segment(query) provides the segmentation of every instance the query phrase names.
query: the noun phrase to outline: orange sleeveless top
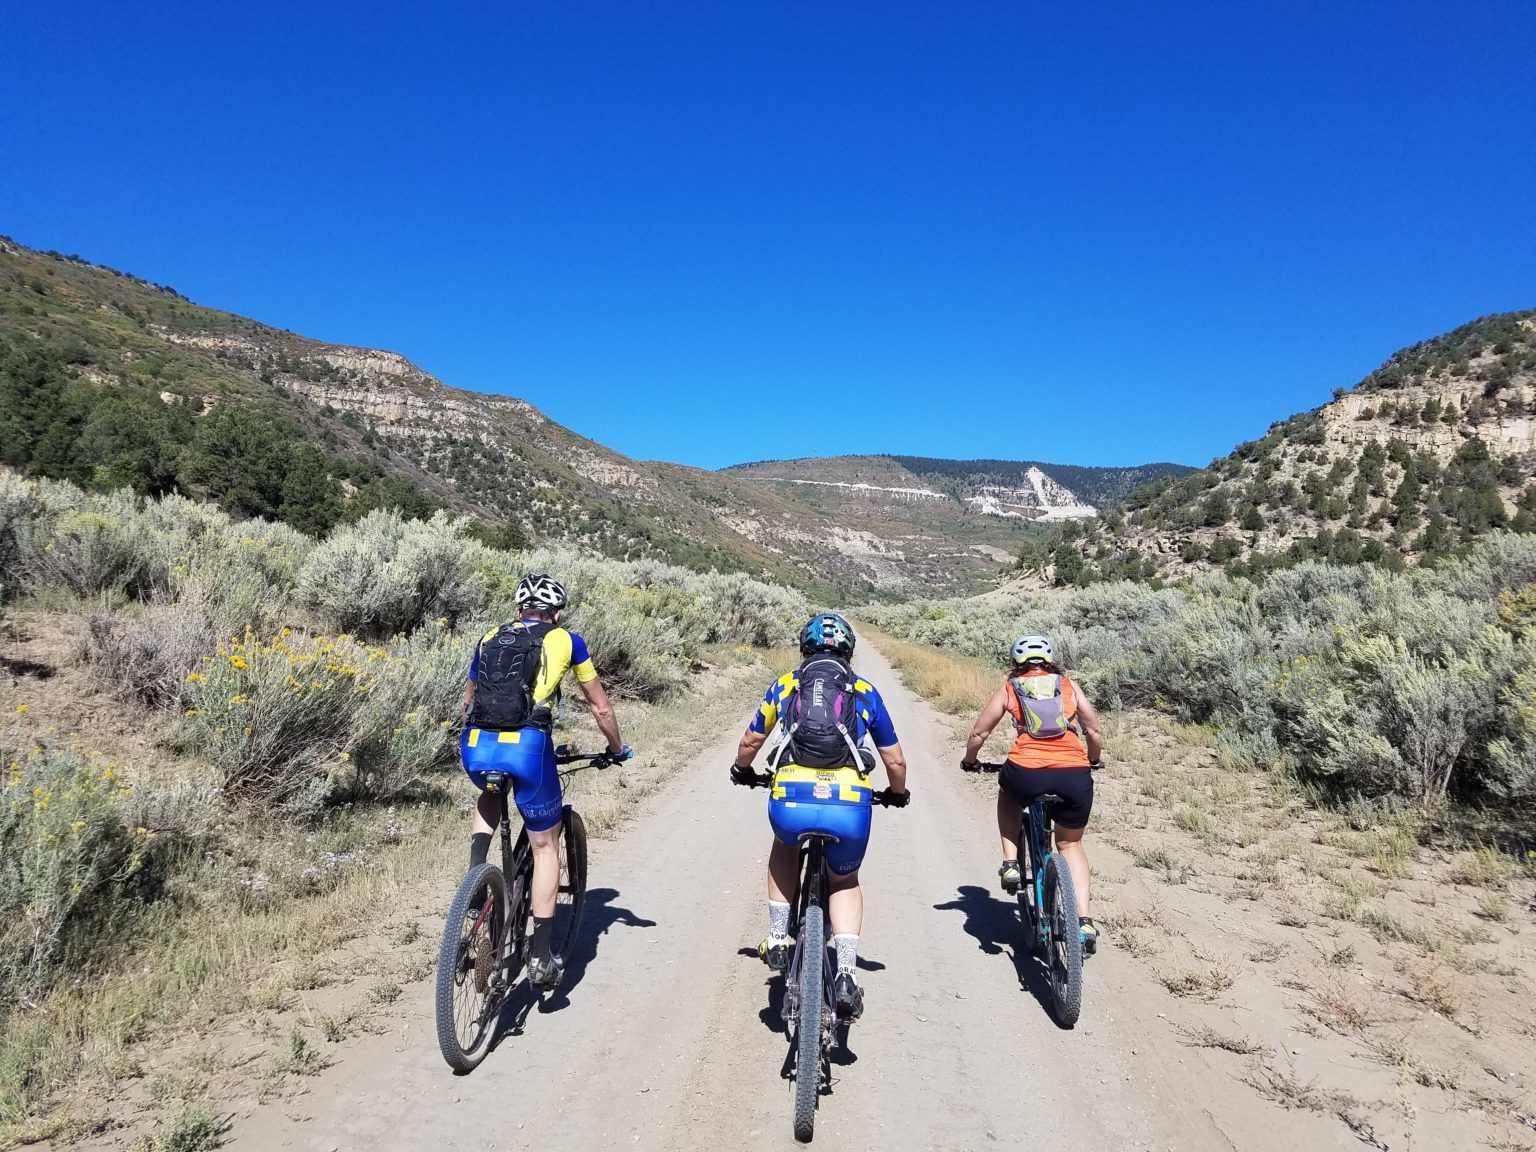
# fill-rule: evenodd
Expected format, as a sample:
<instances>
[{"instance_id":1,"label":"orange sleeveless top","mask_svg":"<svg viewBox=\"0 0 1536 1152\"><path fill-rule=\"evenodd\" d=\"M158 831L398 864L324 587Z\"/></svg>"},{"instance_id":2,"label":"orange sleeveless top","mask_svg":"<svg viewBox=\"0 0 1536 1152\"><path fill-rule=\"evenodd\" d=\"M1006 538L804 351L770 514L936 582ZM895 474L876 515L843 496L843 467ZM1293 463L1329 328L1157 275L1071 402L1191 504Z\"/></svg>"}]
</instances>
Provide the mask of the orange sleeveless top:
<instances>
[{"instance_id":1,"label":"orange sleeveless top","mask_svg":"<svg viewBox=\"0 0 1536 1152\"><path fill-rule=\"evenodd\" d=\"M1046 768L1089 767L1090 763L1080 732L1077 716L1076 688L1068 677L1062 674L1060 681L1062 711L1070 730L1052 738L1041 738L1030 734L1024 722L1020 701L1011 683L1007 685L1005 705L1014 722L1018 737L1008 756L1010 762L1024 769ZM1043 669L1032 669L1023 673L1020 678L1051 675Z\"/></svg>"}]
</instances>

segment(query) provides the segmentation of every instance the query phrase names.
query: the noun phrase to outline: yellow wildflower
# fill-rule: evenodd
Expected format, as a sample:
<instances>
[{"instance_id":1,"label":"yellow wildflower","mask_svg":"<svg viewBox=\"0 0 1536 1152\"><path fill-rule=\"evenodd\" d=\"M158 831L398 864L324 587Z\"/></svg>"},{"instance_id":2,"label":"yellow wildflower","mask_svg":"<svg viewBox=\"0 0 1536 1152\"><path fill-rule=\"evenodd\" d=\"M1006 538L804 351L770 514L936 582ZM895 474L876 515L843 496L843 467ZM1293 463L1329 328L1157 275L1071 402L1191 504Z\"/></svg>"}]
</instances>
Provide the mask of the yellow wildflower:
<instances>
[{"instance_id":1,"label":"yellow wildflower","mask_svg":"<svg viewBox=\"0 0 1536 1152\"><path fill-rule=\"evenodd\" d=\"M239 655L234 655L229 657L229 662L231 666L239 670L243 670L247 669L248 665L245 659Z\"/></svg>"},{"instance_id":2,"label":"yellow wildflower","mask_svg":"<svg viewBox=\"0 0 1536 1152\"><path fill-rule=\"evenodd\" d=\"M16 706L16 713L25 713L29 711L29 706L25 704Z\"/></svg>"}]
</instances>

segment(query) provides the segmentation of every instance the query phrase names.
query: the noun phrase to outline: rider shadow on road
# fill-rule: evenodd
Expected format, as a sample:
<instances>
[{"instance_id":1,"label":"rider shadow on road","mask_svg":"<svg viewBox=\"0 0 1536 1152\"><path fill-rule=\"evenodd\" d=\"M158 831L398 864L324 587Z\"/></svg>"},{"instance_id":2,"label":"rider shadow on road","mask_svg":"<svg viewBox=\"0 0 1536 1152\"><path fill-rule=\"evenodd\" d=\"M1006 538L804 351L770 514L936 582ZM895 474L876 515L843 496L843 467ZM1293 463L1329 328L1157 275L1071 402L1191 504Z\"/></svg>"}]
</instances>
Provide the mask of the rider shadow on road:
<instances>
[{"instance_id":1,"label":"rider shadow on road","mask_svg":"<svg viewBox=\"0 0 1536 1152\"><path fill-rule=\"evenodd\" d=\"M1012 961L1020 987L1030 993L1054 1021L1054 999L1047 974L1035 955L1026 945L1025 932L1016 904L996 899L987 889L972 884L958 887L956 899L933 906L936 911L961 911L965 917L963 931L978 941L979 949L989 955L1007 954Z\"/></svg>"},{"instance_id":2,"label":"rider shadow on road","mask_svg":"<svg viewBox=\"0 0 1536 1152\"><path fill-rule=\"evenodd\" d=\"M541 999L525 978L519 981L502 1009L496 1047L509 1036L521 1035L528 1015L537 1007L541 1015L558 1011L569 1005L569 994L581 981L591 960L596 956L598 941L615 924L627 927L653 927L657 922L636 915L633 911L613 903L619 892L609 887L587 891L581 923L574 946L565 959L564 978L555 993Z\"/></svg>"},{"instance_id":3,"label":"rider shadow on road","mask_svg":"<svg viewBox=\"0 0 1536 1152\"><path fill-rule=\"evenodd\" d=\"M614 924L632 928L656 926L656 921L638 916L630 909L614 905L613 901L621 894L613 888L588 889L577 939L569 954L565 956L564 978L554 995L546 998L540 1009L542 1014L557 1011L569 1005L568 993L580 984L590 961L596 957L598 942Z\"/></svg>"}]
</instances>

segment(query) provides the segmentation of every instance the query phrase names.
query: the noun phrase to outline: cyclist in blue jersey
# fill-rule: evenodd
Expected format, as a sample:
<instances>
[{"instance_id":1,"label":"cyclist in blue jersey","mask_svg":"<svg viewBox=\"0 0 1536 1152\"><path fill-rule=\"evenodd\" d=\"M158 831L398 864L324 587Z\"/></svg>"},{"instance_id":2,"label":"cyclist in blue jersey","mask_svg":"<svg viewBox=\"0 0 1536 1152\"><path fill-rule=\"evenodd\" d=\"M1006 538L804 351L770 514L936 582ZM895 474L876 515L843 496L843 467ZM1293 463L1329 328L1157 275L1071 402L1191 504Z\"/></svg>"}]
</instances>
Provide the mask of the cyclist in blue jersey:
<instances>
[{"instance_id":1,"label":"cyclist in blue jersey","mask_svg":"<svg viewBox=\"0 0 1536 1152\"><path fill-rule=\"evenodd\" d=\"M519 618L486 633L475 648L464 699L464 729L460 739L462 766L481 793L473 820L470 869L485 862L501 812L499 799L485 791L487 772L505 773L511 780L514 798L530 840L534 863L530 898L534 922L528 974L535 986L552 987L559 983L564 958L551 954L550 943L559 885L559 857L563 802L552 734L556 698L565 673L573 672L597 725L608 743L608 759L615 764L631 758L632 750L622 742L614 711L580 636L557 625L568 599L565 587L546 574L525 575L514 593Z\"/></svg>"},{"instance_id":2,"label":"cyclist in blue jersey","mask_svg":"<svg viewBox=\"0 0 1536 1152\"><path fill-rule=\"evenodd\" d=\"M874 792L868 779L876 758L863 744L868 737L877 749L889 782L882 799L895 808L907 804L907 767L892 721L877 689L851 671L855 637L847 621L832 613L812 617L800 634L801 667L779 678L770 688L742 738L731 771L733 781L744 785L759 779L751 763L776 726L783 724L784 738L775 750L769 817L774 836L768 863L768 936L758 951L769 966L780 971L787 966L791 949L788 930L799 881L799 837L812 831L837 837L825 846L829 893L828 910L837 958L834 998L837 1015L850 1021L862 1013L863 993L857 982L856 961L863 906L858 872L867 848Z\"/></svg>"}]
</instances>

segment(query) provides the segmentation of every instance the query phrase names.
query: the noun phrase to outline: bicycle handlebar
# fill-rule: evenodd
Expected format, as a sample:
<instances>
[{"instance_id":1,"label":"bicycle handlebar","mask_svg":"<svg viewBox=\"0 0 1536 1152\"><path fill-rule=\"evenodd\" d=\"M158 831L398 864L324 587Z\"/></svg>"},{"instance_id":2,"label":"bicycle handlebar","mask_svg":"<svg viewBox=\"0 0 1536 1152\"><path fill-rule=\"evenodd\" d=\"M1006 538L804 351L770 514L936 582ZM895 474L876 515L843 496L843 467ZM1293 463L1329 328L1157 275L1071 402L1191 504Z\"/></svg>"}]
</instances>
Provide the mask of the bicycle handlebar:
<instances>
[{"instance_id":1,"label":"bicycle handlebar","mask_svg":"<svg viewBox=\"0 0 1536 1152\"><path fill-rule=\"evenodd\" d=\"M985 762L979 761L968 763L962 760L960 766L963 771L978 773L999 773L1002 767L1002 763ZM1101 759L1087 765L1091 770L1096 771L1103 769L1104 765L1103 760Z\"/></svg>"},{"instance_id":2,"label":"bicycle handlebar","mask_svg":"<svg viewBox=\"0 0 1536 1152\"><path fill-rule=\"evenodd\" d=\"M622 753L616 755L606 750L593 753L583 753L568 745L560 745L555 748L555 759L557 764L565 765L579 762L588 765L594 766L601 770L613 765L625 762L633 757L633 752L627 744Z\"/></svg>"}]
</instances>

